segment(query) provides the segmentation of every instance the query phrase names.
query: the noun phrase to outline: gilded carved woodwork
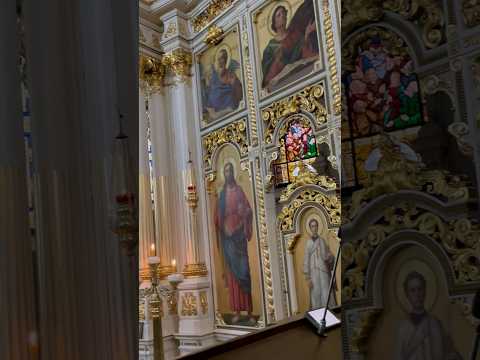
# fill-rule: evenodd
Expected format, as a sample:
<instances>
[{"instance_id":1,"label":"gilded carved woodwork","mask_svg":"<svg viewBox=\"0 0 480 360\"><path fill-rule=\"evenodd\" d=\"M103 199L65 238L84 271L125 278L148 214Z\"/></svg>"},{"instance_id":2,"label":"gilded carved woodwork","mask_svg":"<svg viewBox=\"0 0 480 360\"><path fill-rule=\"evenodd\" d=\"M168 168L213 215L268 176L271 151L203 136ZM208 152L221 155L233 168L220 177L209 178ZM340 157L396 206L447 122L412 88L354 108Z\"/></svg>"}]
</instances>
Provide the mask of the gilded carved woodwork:
<instances>
[{"instance_id":1,"label":"gilded carved woodwork","mask_svg":"<svg viewBox=\"0 0 480 360\"><path fill-rule=\"evenodd\" d=\"M203 315L207 314L208 310L208 302L207 293L206 291L202 291L199 293L200 307Z\"/></svg>"},{"instance_id":2,"label":"gilded carved woodwork","mask_svg":"<svg viewBox=\"0 0 480 360\"><path fill-rule=\"evenodd\" d=\"M382 20L386 11L392 12L401 16L406 20L418 26L421 32L423 41L425 46L430 49L434 48L440 45L445 37L445 19L443 13L442 3L437 0L388 0L384 1L378 0L346 0L342 2L342 37L345 37L357 28L367 24L376 22Z\"/></svg>"},{"instance_id":3,"label":"gilded carved woodwork","mask_svg":"<svg viewBox=\"0 0 480 360\"><path fill-rule=\"evenodd\" d=\"M205 43L210 46L214 46L220 43L222 40L224 36L224 31L219 27L215 25L212 25L208 30L204 40L204 44Z\"/></svg>"},{"instance_id":4,"label":"gilded carved woodwork","mask_svg":"<svg viewBox=\"0 0 480 360\"><path fill-rule=\"evenodd\" d=\"M197 33L201 31L205 27L215 18L219 15L225 10L233 4L234 0L212 0L205 10L203 11L197 16L192 20L192 24L193 30Z\"/></svg>"},{"instance_id":5,"label":"gilded carved woodwork","mask_svg":"<svg viewBox=\"0 0 480 360\"><path fill-rule=\"evenodd\" d=\"M256 194L258 202L260 233L260 248L263 272L263 279L266 296L267 311L270 322L275 322L275 310L273 292L273 284L271 267L270 256L270 251L267 236L268 232L267 228L265 204L264 190L264 186L261 175L260 162L258 158L256 160L256 172L255 176Z\"/></svg>"},{"instance_id":6,"label":"gilded carved woodwork","mask_svg":"<svg viewBox=\"0 0 480 360\"><path fill-rule=\"evenodd\" d=\"M402 16L407 20L415 24L418 24L421 29L423 41L426 47L431 49L440 45L444 39L445 33L445 20L442 2L437 0L387 0L382 3L384 10L391 11Z\"/></svg>"},{"instance_id":7,"label":"gilded carved woodwork","mask_svg":"<svg viewBox=\"0 0 480 360\"><path fill-rule=\"evenodd\" d=\"M469 27L474 27L480 25L480 1L478 0L463 0L462 3L462 10L465 24Z\"/></svg>"},{"instance_id":8,"label":"gilded carved woodwork","mask_svg":"<svg viewBox=\"0 0 480 360\"><path fill-rule=\"evenodd\" d=\"M222 145L228 143L233 143L237 145L240 151L240 155L243 156L247 155L248 149L247 128L245 119L241 119L209 133L202 138L203 152L203 159L205 168L211 168L212 164L212 158L216 150Z\"/></svg>"},{"instance_id":9,"label":"gilded carved woodwork","mask_svg":"<svg viewBox=\"0 0 480 360\"><path fill-rule=\"evenodd\" d=\"M197 299L195 295L191 292L187 292L182 295L182 308L181 315L184 316L196 316L198 315L197 304Z\"/></svg>"},{"instance_id":10,"label":"gilded carved woodwork","mask_svg":"<svg viewBox=\"0 0 480 360\"><path fill-rule=\"evenodd\" d=\"M437 215L423 209L419 209L413 203L406 202L386 208L382 217L376 224L369 226L367 234L364 238L344 245L342 249L342 272L343 278L342 295L346 301L353 299L365 297L365 284L367 268L371 257L374 251L389 235L402 230L414 230L430 238L441 246L450 259L455 275L455 283L464 284L480 281L480 270L477 265L480 261L480 225L467 219L462 219L450 221L445 221Z\"/></svg>"},{"instance_id":11,"label":"gilded carved woodwork","mask_svg":"<svg viewBox=\"0 0 480 360\"><path fill-rule=\"evenodd\" d=\"M341 217L340 200L336 194L327 195L318 189L308 187L301 191L284 206L277 217L277 221L279 225L279 229L283 234L294 230L294 222L297 211L304 205L308 203L312 203L320 205L324 208L327 217L332 226L339 226L341 221Z\"/></svg>"},{"instance_id":12,"label":"gilded carved woodwork","mask_svg":"<svg viewBox=\"0 0 480 360\"><path fill-rule=\"evenodd\" d=\"M437 197L451 201L466 201L469 197L469 191L466 182L459 176L451 175L447 171L435 170L426 170L423 165L419 160L415 161L408 159L386 135L382 135L382 139L379 144L380 151L382 156L375 171L368 174L368 181L366 187L355 192L352 197L352 202L350 208L346 207L348 216L343 219L347 222L354 218L359 212L364 207L372 200L382 195L386 194L395 193L401 190L406 190L423 191Z\"/></svg>"},{"instance_id":13,"label":"gilded carved woodwork","mask_svg":"<svg viewBox=\"0 0 480 360\"><path fill-rule=\"evenodd\" d=\"M280 202L284 202L288 200L295 191L300 188L307 185L316 185L322 188L327 191L331 190L335 190L337 186L335 179L323 175L319 175L308 170L303 162L299 162L299 170L298 175L294 177L292 181L285 189L282 193L280 197Z\"/></svg>"},{"instance_id":14,"label":"gilded carved woodwork","mask_svg":"<svg viewBox=\"0 0 480 360\"><path fill-rule=\"evenodd\" d=\"M164 316L163 309L163 303L162 299L155 290L151 295L149 299L149 307L152 318L153 319L158 319Z\"/></svg>"},{"instance_id":15,"label":"gilded carved woodwork","mask_svg":"<svg viewBox=\"0 0 480 360\"><path fill-rule=\"evenodd\" d=\"M342 22L341 26L342 30L342 38L346 38L353 30L366 24L378 21L383 17L382 2L381 0L342 0Z\"/></svg>"},{"instance_id":16,"label":"gilded carved woodwork","mask_svg":"<svg viewBox=\"0 0 480 360\"><path fill-rule=\"evenodd\" d=\"M333 99L334 115L341 115L342 98L341 100L341 90L338 76L337 65L337 58L335 49L335 45L333 27L332 19L330 13L328 3L327 1L324 6L324 27L326 39L329 68Z\"/></svg>"},{"instance_id":17,"label":"gilded carved woodwork","mask_svg":"<svg viewBox=\"0 0 480 360\"><path fill-rule=\"evenodd\" d=\"M185 79L192 74L190 72L192 65L192 53L181 48L178 48L163 56L162 62L164 66L174 74L181 79Z\"/></svg>"},{"instance_id":18,"label":"gilded carved woodwork","mask_svg":"<svg viewBox=\"0 0 480 360\"><path fill-rule=\"evenodd\" d=\"M167 294L167 301L168 311L170 315L176 315L178 311L177 306L177 296L175 292L171 292Z\"/></svg>"},{"instance_id":19,"label":"gilded carved woodwork","mask_svg":"<svg viewBox=\"0 0 480 360\"><path fill-rule=\"evenodd\" d=\"M165 75L166 70L164 65L161 60L156 59L145 55L141 54L139 60L139 76L140 84L141 88L147 91L152 92L158 91L162 87L163 79Z\"/></svg>"},{"instance_id":20,"label":"gilded carved woodwork","mask_svg":"<svg viewBox=\"0 0 480 360\"><path fill-rule=\"evenodd\" d=\"M250 117L250 125L251 141L253 146L258 146L258 136L257 113L257 109L256 102L254 96L254 89L253 72L250 60L249 52L248 47L248 34L249 33L245 32L242 34L243 38L245 61L245 70L247 82L247 96L248 106Z\"/></svg>"},{"instance_id":21,"label":"gilded carved woodwork","mask_svg":"<svg viewBox=\"0 0 480 360\"><path fill-rule=\"evenodd\" d=\"M183 275L188 278L189 277L198 277L207 276L208 274L207 268L205 264L206 263L197 263L195 264L186 264L184 269L182 272Z\"/></svg>"},{"instance_id":22,"label":"gilded carved woodwork","mask_svg":"<svg viewBox=\"0 0 480 360\"><path fill-rule=\"evenodd\" d=\"M273 141L273 134L279 123L286 117L304 112L311 114L313 117L317 126L319 127L327 122L327 111L325 107L325 93L322 83L304 88L304 89L299 92L285 99L280 100L263 109L261 112L265 130L264 139L265 144L271 144Z\"/></svg>"},{"instance_id":23,"label":"gilded carved woodwork","mask_svg":"<svg viewBox=\"0 0 480 360\"><path fill-rule=\"evenodd\" d=\"M301 234L297 234L290 239L287 244L287 251L292 254L294 253L296 246L301 237Z\"/></svg>"}]
</instances>

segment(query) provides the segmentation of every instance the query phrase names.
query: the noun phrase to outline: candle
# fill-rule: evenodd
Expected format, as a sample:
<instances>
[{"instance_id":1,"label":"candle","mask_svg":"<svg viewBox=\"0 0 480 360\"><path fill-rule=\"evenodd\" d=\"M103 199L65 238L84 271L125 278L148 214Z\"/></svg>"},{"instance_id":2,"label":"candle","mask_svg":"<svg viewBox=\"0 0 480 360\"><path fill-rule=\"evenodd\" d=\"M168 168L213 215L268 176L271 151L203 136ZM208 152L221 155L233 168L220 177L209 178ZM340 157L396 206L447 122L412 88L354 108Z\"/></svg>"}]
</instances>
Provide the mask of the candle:
<instances>
[{"instance_id":1,"label":"candle","mask_svg":"<svg viewBox=\"0 0 480 360\"><path fill-rule=\"evenodd\" d=\"M152 242L150 249L150 256L155 256L156 254L155 244L153 243Z\"/></svg>"},{"instance_id":2,"label":"candle","mask_svg":"<svg viewBox=\"0 0 480 360\"><path fill-rule=\"evenodd\" d=\"M174 258L171 262L172 267L176 267L176 261Z\"/></svg>"}]
</instances>

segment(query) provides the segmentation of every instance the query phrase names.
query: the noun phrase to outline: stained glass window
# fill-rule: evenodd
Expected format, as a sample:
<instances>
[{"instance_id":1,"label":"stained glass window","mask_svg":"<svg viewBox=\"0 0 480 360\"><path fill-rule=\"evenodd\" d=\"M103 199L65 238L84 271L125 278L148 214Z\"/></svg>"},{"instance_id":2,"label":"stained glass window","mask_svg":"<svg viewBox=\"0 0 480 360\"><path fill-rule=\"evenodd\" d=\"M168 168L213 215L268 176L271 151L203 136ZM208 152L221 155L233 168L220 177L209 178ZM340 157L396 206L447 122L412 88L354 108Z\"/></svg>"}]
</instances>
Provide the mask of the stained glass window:
<instances>
[{"instance_id":1,"label":"stained glass window","mask_svg":"<svg viewBox=\"0 0 480 360\"><path fill-rule=\"evenodd\" d=\"M293 173L298 166L299 161L309 165L313 163L318 154L316 139L313 130L308 121L304 118L295 118L288 123L285 129L287 133L280 139L280 154L274 166L274 173L276 186L286 185L290 183L293 177Z\"/></svg>"},{"instance_id":2,"label":"stained glass window","mask_svg":"<svg viewBox=\"0 0 480 360\"><path fill-rule=\"evenodd\" d=\"M346 99L346 109L342 119L342 130L343 172L346 177L343 181L345 187L355 187L364 184L367 179L364 164L371 151L376 148L380 132L392 132L402 138L411 136L413 128L418 128L424 123L417 75L413 72L413 62L408 52L408 48L401 38L380 28L372 28L364 37L360 36L351 40L345 51L355 52L356 56L352 56L353 62L345 64L348 71L344 72L342 78ZM348 155L350 161L345 161Z\"/></svg>"}]
</instances>

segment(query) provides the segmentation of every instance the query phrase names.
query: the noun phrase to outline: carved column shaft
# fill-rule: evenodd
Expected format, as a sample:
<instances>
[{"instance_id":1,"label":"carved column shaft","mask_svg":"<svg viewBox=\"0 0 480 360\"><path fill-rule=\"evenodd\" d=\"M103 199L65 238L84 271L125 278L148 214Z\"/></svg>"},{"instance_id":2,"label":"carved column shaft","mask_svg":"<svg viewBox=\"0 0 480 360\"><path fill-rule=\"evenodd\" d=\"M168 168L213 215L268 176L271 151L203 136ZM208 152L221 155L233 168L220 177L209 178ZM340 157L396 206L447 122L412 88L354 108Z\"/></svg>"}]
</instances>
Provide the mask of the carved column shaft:
<instances>
[{"instance_id":1,"label":"carved column shaft","mask_svg":"<svg viewBox=\"0 0 480 360\"><path fill-rule=\"evenodd\" d=\"M150 245L155 243L154 213L152 208L151 187L151 177L149 165L148 148L148 134L149 120L147 117L147 111L144 91L139 90L139 265L140 269L144 269L148 267L148 258L150 255ZM158 253L158 246L156 246L157 251Z\"/></svg>"}]
</instances>

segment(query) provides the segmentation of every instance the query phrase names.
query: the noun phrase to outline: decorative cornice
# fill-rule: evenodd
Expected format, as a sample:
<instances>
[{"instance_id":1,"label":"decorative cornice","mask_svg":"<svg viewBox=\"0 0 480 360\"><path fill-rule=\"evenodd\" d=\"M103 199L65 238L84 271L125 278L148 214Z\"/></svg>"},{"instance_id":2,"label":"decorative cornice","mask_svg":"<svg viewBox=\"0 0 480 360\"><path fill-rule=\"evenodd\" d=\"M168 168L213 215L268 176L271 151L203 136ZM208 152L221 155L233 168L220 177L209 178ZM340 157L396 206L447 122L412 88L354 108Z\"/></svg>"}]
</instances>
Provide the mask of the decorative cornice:
<instances>
[{"instance_id":1,"label":"decorative cornice","mask_svg":"<svg viewBox=\"0 0 480 360\"><path fill-rule=\"evenodd\" d=\"M191 75L192 57L192 53L182 48L177 48L169 53L165 54L162 62L164 66L181 80L185 80L189 76Z\"/></svg>"},{"instance_id":2,"label":"decorative cornice","mask_svg":"<svg viewBox=\"0 0 480 360\"><path fill-rule=\"evenodd\" d=\"M212 0L208 7L192 20L192 24L193 30L197 33L201 31L205 27L215 18L219 15L225 10L232 5L235 0Z\"/></svg>"},{"instance_id":3,"label":"decorative cornice","mask_svg":"<svg viewBox=\"0 0 480 360\"><path fill-rule=\"evenodd\" d=\"M339 226L341 221L340 200L336 194L328 195L324 194L320 189L310 188L306 188L301 191L286 205L282 209L277 218L277 222L280 230L283 234L293 231L296 213L301 207L307 203L315 203L320 205L324 208L327 217L331 226Z\"/></svg>"},{"instance_id":4,"label":"decorative cornice","mask_svg":"<svg viewBox=\"0 0 480 360\"><path fill-rule=\"evenodd\" d=\"M346 0L342 2L342 37L346 38L353 30L369 23L374 23L381 20L387 11L392 12L401 16L406 20L417 26L421 31L424 44L428 49L433 49L440 45L445 39L445 20L442 6L439 1L433 0L417 0L413 1L397 0L388 0L384 1L378 0Z\"/></svg>"},{"instance_id":5,"label":"decorative cornice","mask_svg":"<svg viewBox=\"0 0 480 360\"><path fill-rule=\"evenodd\" d=\"M140 87L146 91L151 92L155 92L159 90L162 86L166 70L161 60L156 59L152 57L140 54L139 59L139 73Z\"/></svg>"},{"instance_id":6,"label":"decorative cornice","mask_svg":"<svg viewBox=\"0 0 480 360\"><path fill-rule=\"evenodd\" d=\"M246 123L246 119L241 119L209 133L202 138L203 152L203 157L205 168L208 169L212 167L212 157L218 147L227 143L233 143L237 145L240 151L240 156L245 156L248 151L247 128Z\"/></svg>"},{"instance_id":7,"label":"decorative cornice","mask_svg":"<svg viewBox=\"0 0 480 360\"><path fill-rule=\"evenodd\" d=\"M212 46L219 44L222 40L224 35L224 30L219 27L215 25L212 25L208 30L207 34L205 37L204 41L207 45Z\"/></svg>"},{"instance_id":8,"label":"decorative cornice","mask_svg":"<svg viewBox=\"0 0 480 360\"><path fill-rule=\"evenodd\" d=\"M332 19L330 13L328 2L326 2L324 6L324 23L327 47L327 51L330 74L330 78L332 89L334 112L335 115L340 115L342 107L341 90L338 77L337 64L337 58L335 49L335 45L333 27Z\"/></svg>"}]
</instances>

